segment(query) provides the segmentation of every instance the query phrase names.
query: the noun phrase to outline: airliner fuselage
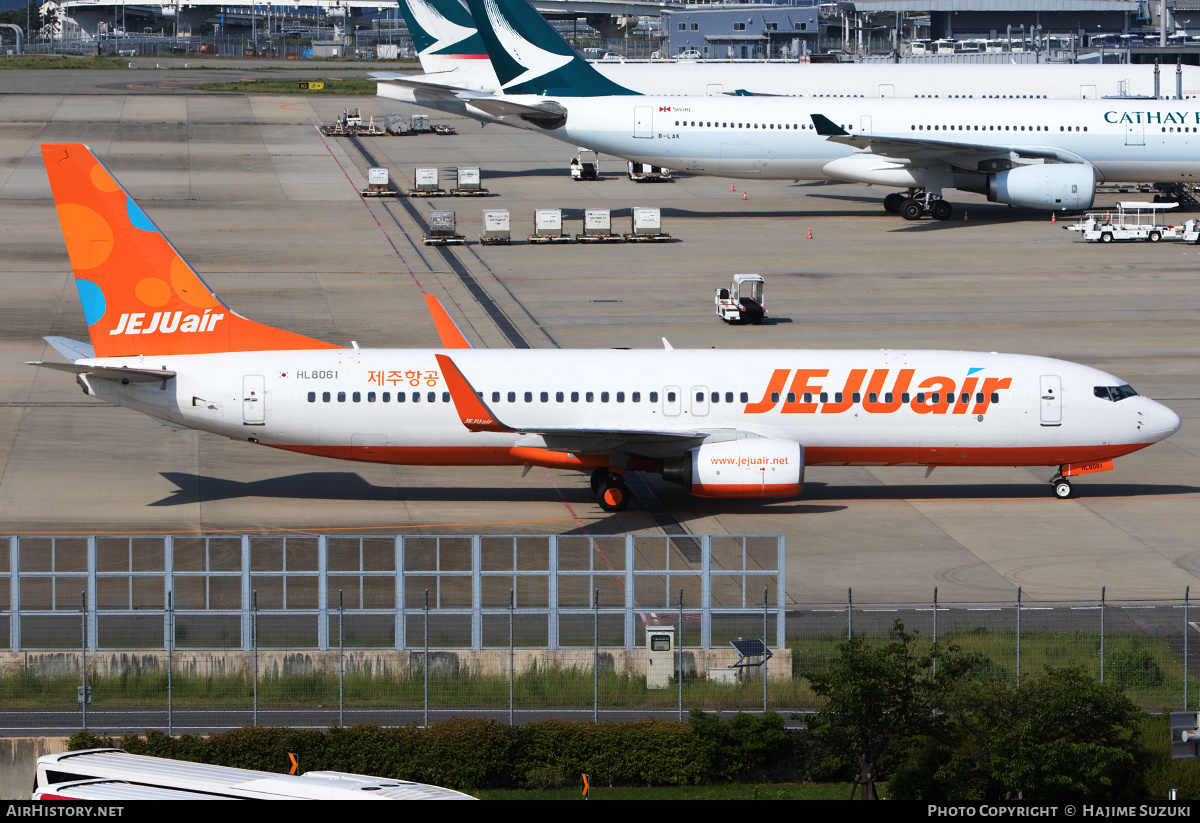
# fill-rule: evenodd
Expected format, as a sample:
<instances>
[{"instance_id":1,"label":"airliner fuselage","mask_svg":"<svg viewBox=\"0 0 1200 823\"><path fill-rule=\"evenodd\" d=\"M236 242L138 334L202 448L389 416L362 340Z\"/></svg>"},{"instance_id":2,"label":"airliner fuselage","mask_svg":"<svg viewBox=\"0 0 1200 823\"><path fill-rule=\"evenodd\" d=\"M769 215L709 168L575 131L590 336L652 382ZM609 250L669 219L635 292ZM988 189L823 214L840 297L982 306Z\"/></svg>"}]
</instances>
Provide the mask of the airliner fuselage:
<instances>
[{"instance_id":1,"label":"airliner fuselage","mask_svg":"<svg viewBox=\"0 0 1200 823\"><path fill-rule=\"evenodd\" d=\"M679 433L702 443L749 437L786 439L803 445L805 464L1054 465L1109 460L1155 442L1178 429L1179 418L1166 407L1136 394L1111 374L1066 361L1021 355L941 351L735 350L456 351L453 360L494 413L520 432L466 431L433 350L336 349L156 357L145 361L123 358L79 361L83 364L164 368L178 375L164 383L121 383L84 378L92 393L174 424L280 448L340 458L398 464L604 466L619 448L598 435L592 445L555 450L552 437L531 432L573 430ZM634 459L648 464L674 457L680 446L673 442L628 447Z\"/></svg>"}]
</instances>

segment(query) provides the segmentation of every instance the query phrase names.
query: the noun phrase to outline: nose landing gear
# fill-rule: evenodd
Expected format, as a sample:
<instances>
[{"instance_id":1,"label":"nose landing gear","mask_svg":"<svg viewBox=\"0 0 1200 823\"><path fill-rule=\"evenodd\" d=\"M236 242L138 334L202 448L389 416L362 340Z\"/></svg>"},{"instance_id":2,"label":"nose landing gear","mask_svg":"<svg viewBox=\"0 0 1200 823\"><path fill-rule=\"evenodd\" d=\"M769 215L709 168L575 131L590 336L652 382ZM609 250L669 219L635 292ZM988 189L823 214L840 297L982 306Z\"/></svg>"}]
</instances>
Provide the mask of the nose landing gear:
<instances>
[{"instance_id":1,"label":"nose landing gear","mask_svg":"<svg viewBox=\"0 0 1200 823\"><path fill-rule=\"evenodd\" d=\"M1060 473L1056 477L1050 481L1052 486L1055 497L1059 499L1070 499L1073 495L1073 487L1070 481L1062 476L1060 468Z\"/></svg>"}]
</instances>

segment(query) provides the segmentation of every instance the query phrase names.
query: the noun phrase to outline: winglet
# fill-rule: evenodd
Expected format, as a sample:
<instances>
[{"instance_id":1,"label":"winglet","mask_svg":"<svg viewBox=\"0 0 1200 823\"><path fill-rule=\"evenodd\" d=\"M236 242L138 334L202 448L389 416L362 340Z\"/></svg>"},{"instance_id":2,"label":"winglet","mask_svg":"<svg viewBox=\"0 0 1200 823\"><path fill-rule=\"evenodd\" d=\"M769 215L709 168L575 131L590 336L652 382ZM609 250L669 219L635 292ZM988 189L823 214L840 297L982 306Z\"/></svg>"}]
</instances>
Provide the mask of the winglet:
<instances>
[{"instance_id":1,"label":"winglet","mask_svg":"<svg viewBox=\"0 0 1200 823\"><path fill-rule=\"evenodd\" d=\"M815 129L820 136L847 136L848 132L821 114L810 114Z\"/></svg>"},{"instance_id":2,"label":"winglet","mask_svg":"<svg viewBox=\"0 0 1200 823\"><path fill-rule=\"evenodd\" d=\"M425 299L443 347L447 349L471 349L472 345L452 318L434 295L425 294Z\"/></svg>"},{"instance_id":3,"label":"winglet","mask_svg":"<svg viewBox=\"0 0 1200 823\"><path fill-rule=\"evenodd\" d=\"M498 421L481 398L462 374L449 356L437 353L435 356L440 366L453 402L463 424L469 430L475 432L511 432L516 431Z\"/></svg>"}]
</instances>

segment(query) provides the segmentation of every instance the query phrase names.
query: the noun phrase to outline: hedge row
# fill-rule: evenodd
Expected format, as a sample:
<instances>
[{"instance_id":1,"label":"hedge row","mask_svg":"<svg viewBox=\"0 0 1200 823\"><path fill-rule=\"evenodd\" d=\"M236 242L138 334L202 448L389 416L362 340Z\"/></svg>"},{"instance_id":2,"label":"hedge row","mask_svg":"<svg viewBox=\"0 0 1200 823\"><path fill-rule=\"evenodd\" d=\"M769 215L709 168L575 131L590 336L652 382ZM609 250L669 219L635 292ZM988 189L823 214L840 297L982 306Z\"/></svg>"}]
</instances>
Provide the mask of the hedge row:
<instances>
[{"instance_id":1,"label":"hedge row","mask_svg":"<svg viewBox=\"0 0 1200 823\"><path fill-rule=\"evenodd\" d=\"M677 785L752 781L785 781L823 778L811 773L810 764L822 762L806 734L784 729L780 715L736 715L726 723L696 711L690 722L642 721L598 724L552 720L511 727L488 719L453 719L424 728L364 725L323 731L249 727L205 737L187 734L175 738L158 731L112 739L81 730L70 739L71 750L114 746L133 753L274 772L286 772L289 752L297 754L302 771L331 770L409 780L465 790L492 788L537 788L572 785L585 771L596 785L623 786Z\"/></svg>"}]
</instances>

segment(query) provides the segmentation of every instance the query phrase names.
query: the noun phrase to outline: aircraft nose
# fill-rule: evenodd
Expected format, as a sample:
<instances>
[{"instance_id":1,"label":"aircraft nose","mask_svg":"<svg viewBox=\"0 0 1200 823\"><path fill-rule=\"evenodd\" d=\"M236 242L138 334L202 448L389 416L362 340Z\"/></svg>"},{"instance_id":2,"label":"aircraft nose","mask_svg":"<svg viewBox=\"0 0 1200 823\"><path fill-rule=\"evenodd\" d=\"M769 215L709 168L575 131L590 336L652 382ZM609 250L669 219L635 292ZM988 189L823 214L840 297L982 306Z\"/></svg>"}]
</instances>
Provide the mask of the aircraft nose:
<instances>
[{"instance_id":1,"label":"aircraft nose","mask_svg":"<svg viewBox=\"0 0 1200 823\"><path fill-rule=\"evenodd\" d=\"M1156 441L1166 438L1178 431L1181 425L1181 419L1176 413L1167 407L1154 401L1150 401L1146 413L1144 431L1151 440Z\"/></svg>"}]
</instances>

